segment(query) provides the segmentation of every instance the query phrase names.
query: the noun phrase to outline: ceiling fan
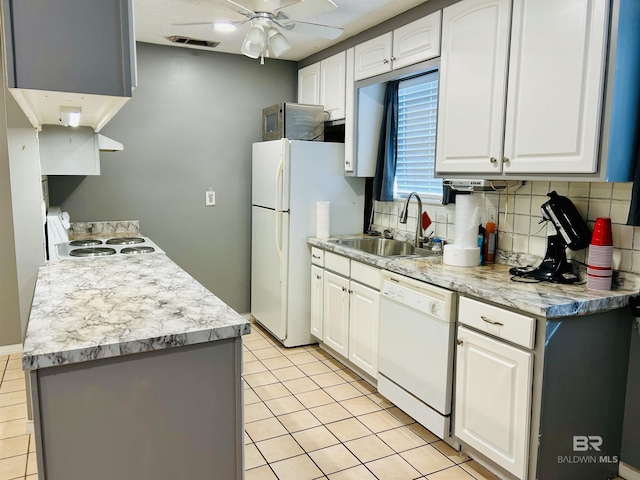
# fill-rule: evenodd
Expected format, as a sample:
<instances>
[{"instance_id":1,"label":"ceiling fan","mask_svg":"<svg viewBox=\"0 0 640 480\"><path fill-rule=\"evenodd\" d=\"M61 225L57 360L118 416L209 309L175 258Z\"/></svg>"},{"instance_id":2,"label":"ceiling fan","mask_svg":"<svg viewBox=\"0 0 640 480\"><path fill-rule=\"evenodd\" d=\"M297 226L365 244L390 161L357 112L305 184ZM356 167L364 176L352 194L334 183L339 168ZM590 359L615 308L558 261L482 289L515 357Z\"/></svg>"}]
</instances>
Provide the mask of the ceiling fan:
<instances>
[{"instance_id":1,"label":"ceiling fan","mask_svg":"<svg viewBox=\"0 0 640 480\"><path fill-rule=\"evenodd\" d=\"M236 7L239 14L247 18L238 22L230 21L185 23L173 25L212 25L219 30L233 30L238 26L250 22L250 28L242 44L241 52L251 58L261 58L261 63L264 63L264 57L272 54L277 58L292 47L281 30L330 39L336 39L343 33L343 29L329 26L298 21L297 17L306 17L336 9L338 7L330 0L287 0L292 2L271 11L254 11L233 0L225 0Z\"/></svg>"}]
</instances>

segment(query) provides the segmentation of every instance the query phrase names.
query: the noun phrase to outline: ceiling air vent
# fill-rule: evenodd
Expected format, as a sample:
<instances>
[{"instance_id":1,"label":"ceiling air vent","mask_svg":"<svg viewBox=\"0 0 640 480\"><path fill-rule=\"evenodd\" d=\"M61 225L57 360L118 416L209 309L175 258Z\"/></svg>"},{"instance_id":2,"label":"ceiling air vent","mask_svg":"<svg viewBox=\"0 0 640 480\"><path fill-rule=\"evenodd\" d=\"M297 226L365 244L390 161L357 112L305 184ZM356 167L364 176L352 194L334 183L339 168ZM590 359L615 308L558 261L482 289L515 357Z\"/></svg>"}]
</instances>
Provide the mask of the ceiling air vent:
<instances>
[{"instance_id":1,"label":"ceiling air vent","mask_svg":"<svg viewBox=\"0 0 640 480\"><path fill-rule=\"evenodd\" d=\"M220 42L214 42L203 40L196 39L188 37L174 35L176 36L171 36L166 38L173 43L188 45L192 45L210 48L214 48L218 46Z\"/></svg>"}]
</instances>

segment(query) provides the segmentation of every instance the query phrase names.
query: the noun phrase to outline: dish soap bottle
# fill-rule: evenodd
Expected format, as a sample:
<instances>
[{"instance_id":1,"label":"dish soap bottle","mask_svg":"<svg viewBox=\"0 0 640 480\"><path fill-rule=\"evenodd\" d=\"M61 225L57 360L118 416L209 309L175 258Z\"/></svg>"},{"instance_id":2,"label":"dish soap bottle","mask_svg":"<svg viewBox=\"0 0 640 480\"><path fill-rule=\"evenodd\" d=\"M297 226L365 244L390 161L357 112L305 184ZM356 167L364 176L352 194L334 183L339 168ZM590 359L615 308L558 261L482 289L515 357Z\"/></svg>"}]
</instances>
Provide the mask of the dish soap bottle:
<instances>
[{"instance_id":1,"label":"dish soap bottle","mask_svg":"<svg viewBox=\"0 0 640 480\"><path fill-rule=\"evenodd\" d=\"M495 263L495 254L497 239L496 224L494 221L494 215L493 210L490 215L490 220L486 223L485 227L484 232L485 239L484 244L485 251L483 257L485 263Z\"/></svg>"}]
</instances>

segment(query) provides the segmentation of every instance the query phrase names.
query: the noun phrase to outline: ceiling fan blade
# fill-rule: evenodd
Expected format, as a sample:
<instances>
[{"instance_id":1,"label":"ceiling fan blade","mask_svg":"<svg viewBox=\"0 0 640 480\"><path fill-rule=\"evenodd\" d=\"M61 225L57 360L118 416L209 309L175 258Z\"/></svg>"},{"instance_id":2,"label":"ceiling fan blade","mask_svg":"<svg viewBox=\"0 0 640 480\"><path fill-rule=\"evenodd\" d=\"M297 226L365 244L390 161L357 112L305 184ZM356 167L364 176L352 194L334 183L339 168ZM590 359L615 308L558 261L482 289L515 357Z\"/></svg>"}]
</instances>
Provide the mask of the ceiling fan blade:
<instances>
[{"instance_id":1,"label":"ceiling fan blade","mask_svg":"<svg viewBox=\"0 0 640 480\"><path fill-rule=\"evenodd\" d=\"M230 3L242 10L240 13L244 14L246 13L251 15L254 16L256 15L255 12L254 12L246 7L232 0L226 0Z\"/></svg>"},{"instance_id":2,"label":"ceiling fan blade","mask_svg":"<svg viewBox=\"0 0 640 480\"><path fill-rule=\"evenodd\" d=\"M300 0L300 1L286 5L275 10L274 13L277 14L281 12L293 19L306 17L334 10L337 8L334 2L330 0Z\"/></svg>"},{"instance_id":3,"label":"ceiling fan blade","mask_svg":"<svg viewBox=\"0 0 640 480\"><path fill-rule=\"evenodd\" d=\"M339 37L344 31L345 29L304 22L294 22L285 24L293 27L289 31L306 35L315 36L333 40Z\"/></svg>"},{"instance_id":4,"label":"ceiling fan blade","mask_svg":"<svg viewBox=\"0 0 640 480\"><path fill-rule=\"evenodd\" d=\"M175 26L188 26L207 25L212 25L216 22L211 21L213 22L202 22L182 23L173 23L170 25Z\"/></svg>"}]
</instances>

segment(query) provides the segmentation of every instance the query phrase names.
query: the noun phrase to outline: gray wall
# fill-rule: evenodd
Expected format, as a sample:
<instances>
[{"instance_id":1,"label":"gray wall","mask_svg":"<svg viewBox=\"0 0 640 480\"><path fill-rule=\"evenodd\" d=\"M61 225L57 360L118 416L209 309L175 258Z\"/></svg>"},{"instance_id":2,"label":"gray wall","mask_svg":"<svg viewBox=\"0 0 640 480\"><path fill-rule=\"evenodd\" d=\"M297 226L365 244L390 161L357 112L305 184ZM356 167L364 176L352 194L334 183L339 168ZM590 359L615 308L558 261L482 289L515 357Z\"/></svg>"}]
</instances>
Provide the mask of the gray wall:
<instances>
[{"instance_id":1,"label":"gray wall","mask_svg":"<svg viewBox=\"0 0 640 480\"><path fill-rule=\"evenodd\" d=\"M234 309L242 313L250 311L251 169L251 143L261 140L261 109L282 101L295 101L297 90L297 63L266 59L264 64L243 56L138 43L138 85L132 98L101 132L124 144L124 152L101 153L101 175L92 177L49 177L50 201L68 211L72 221L139 220L142 234L150 237L178 264ZM205 207L205 192L211 185L216 193L216 207Z\"/></svg>"}]
</instances>

